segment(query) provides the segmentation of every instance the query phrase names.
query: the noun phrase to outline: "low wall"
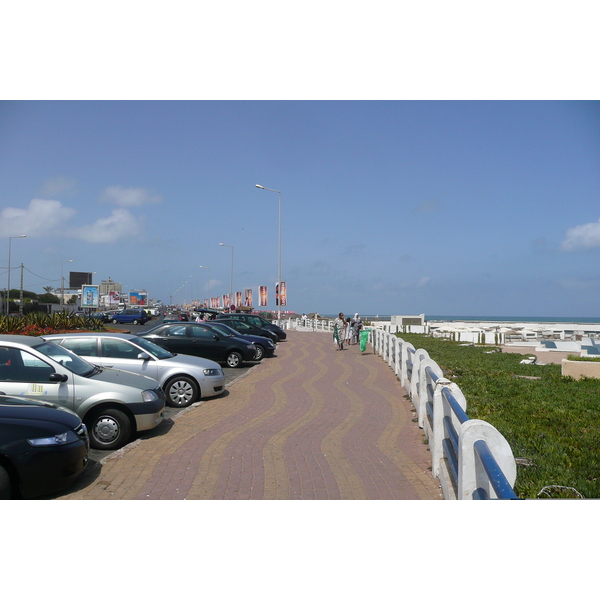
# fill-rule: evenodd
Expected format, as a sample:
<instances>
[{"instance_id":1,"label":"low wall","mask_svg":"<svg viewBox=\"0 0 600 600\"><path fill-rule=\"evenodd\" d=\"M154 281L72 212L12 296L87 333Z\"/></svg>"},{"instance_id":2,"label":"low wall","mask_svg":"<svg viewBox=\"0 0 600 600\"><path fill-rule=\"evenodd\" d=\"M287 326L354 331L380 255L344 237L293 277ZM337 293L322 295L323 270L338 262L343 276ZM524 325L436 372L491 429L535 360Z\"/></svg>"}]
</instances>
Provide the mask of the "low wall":
<instances>
[{"instance_id":1,"label":"low wall","mask_svg":"<svg viewBox=\"0 0 600 600\"><path fill-rule=\"evenodd\" d=\"M566 359L562 359L562 368L561 372L563 376L570 376L577 380L583 377L594 378L600 378L600 362L590 361L573 361Z\"/></svg>"}]
</instances>

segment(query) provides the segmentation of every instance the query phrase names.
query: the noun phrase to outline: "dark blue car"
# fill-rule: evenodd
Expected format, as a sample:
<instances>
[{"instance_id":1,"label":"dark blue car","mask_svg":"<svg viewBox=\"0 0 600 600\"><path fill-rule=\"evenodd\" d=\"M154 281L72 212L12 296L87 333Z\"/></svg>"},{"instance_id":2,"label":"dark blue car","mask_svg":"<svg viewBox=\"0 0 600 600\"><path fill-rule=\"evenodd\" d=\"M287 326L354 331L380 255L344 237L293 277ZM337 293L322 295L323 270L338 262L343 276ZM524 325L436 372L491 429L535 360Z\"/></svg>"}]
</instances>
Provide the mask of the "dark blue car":
<instances>
[{"instance_id":1,"label":"dark blue car","mask_svg":"<svg viewBox=\"0 0 600 600\"><path fill-rule=\"evenodd\" d=\"M0 499L21 498L30 498L55 492L69 486L85 469L88 459L89 440L87 430L79 417L69 410L39 401L0 394Z\"/></svg>"}]
</instances>

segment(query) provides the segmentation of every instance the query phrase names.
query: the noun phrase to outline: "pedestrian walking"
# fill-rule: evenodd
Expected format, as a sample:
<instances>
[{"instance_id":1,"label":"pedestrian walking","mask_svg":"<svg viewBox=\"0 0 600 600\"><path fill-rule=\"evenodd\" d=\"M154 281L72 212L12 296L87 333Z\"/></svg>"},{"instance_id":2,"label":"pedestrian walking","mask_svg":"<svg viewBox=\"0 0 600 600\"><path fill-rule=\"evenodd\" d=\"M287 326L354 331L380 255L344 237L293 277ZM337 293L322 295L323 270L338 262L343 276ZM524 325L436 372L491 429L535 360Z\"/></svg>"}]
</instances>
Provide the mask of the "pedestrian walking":
<instances>
[{"instance_id":1,"label":"pedestrian walking","mask_svg":"<svg viewBox=\"0 0 600 600\"><path fill-rule=\"evenodd\" d=\"M345 333L344 340L347 345L350 345L352 334L351 320L349 316L346 320Z\"/></svg>"},{"instance_id":2,"label":"pedestrian walking","mask_svg":"<svg viewBox=\"0 0 600 600\"><path fill-rule=\"evenodd\" d=\"M343 350L343 346L345 338L345 327L346 323L344 319L344 315L341 311L338 316L334 321L333 336L334 341L337 345L336 350Z\"/></svg>"},{"instance_id":3,"label":"pedestrian walking","mask_svg":"<svg viewBox=\"0 0 600 600\"><path fill-rule=\"evenodd\" d=\"M357 312L355 313L353 321L352 334L352 343L357 344L359 340L360 332L362 328L362 320Z\"/></svg>"}]
</instances>

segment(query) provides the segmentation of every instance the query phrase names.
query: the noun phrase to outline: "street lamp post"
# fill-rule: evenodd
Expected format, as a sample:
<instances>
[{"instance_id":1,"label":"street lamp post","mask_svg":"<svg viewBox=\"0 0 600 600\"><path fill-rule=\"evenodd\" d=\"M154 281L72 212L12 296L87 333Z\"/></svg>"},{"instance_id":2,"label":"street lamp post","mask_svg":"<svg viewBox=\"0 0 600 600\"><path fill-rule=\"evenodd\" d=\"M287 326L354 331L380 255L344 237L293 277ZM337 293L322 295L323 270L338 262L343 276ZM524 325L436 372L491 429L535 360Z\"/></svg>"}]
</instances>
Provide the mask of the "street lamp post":
<instances>
[{"instance_id":1,"label":"street lamp post","mask_svg":"<svg viewBox=\"0 0 600 600\"><path fill-rule=\"evenodd\" d=\"M269 191L275 192L279 194L279 208L278 231L278 300L278 322L281 318L281 299L282 293L281 266L281 220L282 200L282 196L281 191L264 187L264 186L257 184L256 183L255 187Z\"/></svg>"},{"instance_id":2,"label":"street lamp post","mask_svg":"<svg viewBox=\"0 0 600 600\"><path fill-rule=\"evenodd\" d=\"M232 294L233 288L233 276L234 254L234 247L223 243L219 243L220 246L226 246L231 248L231 265L230 286L230 303L233 303L233 298Z\"/></svg>"},{"instance_id":3,"label":"street lamp post","mask_svg":"<svg viewBox=\"0 0 600 600\"><path fill-rule=\"evenodd\" d=\"M9 242L8 265L8 272L7 291L6 314L7 316L9 313L10 291L10 285L11 263L11 245L12 239L16 239L28 237L25 235L20 236L15 236L9 237Z\"/></svg>"},{"instance_id":4,"label":"street lamp post","mask_svg":"<svg viewBox=\"0 0 600 600\"><path fill-rule=\"evenodd\" d=\"M64 306L64 280L63 269L64 263L69 263L73 262L73 259L65 261L61 261L61 299L60 310L62 313Z\"/></svg>"},{"instance_id":5,"label":"street lamp post","mask_svg":"<svg viewBox=\"0 0 600 600\"><path fill-rule=\"evenodd\" d=\"M210 269L209 267L199 266L199 268L208 269L208 281L207 288L208 298L208 302L209 306L205 307L207 308L210 308L210 302L211 302L210 295Z\"/></svg>"}]
</instances>

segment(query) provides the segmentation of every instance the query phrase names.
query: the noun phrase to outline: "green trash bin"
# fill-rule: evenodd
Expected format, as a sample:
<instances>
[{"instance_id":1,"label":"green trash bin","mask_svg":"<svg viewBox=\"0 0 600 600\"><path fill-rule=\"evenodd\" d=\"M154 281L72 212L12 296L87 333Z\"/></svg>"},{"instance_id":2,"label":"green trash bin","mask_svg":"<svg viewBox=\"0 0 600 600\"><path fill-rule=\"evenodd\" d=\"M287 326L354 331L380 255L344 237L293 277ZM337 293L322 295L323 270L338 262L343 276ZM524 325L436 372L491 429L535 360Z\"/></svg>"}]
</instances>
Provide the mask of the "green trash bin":
<instances>
[{"instance_id":1,"label":"green trash bin","mask_svg":"<svg viewBox=\"0 0 600 600\"><path fill-rule=\"evenodd\" d=\"M360 348L361 352L364 352L368 341L369 333L372 330L369 328L363 328L360 332Z\"/></svg>"}]
</instances>

